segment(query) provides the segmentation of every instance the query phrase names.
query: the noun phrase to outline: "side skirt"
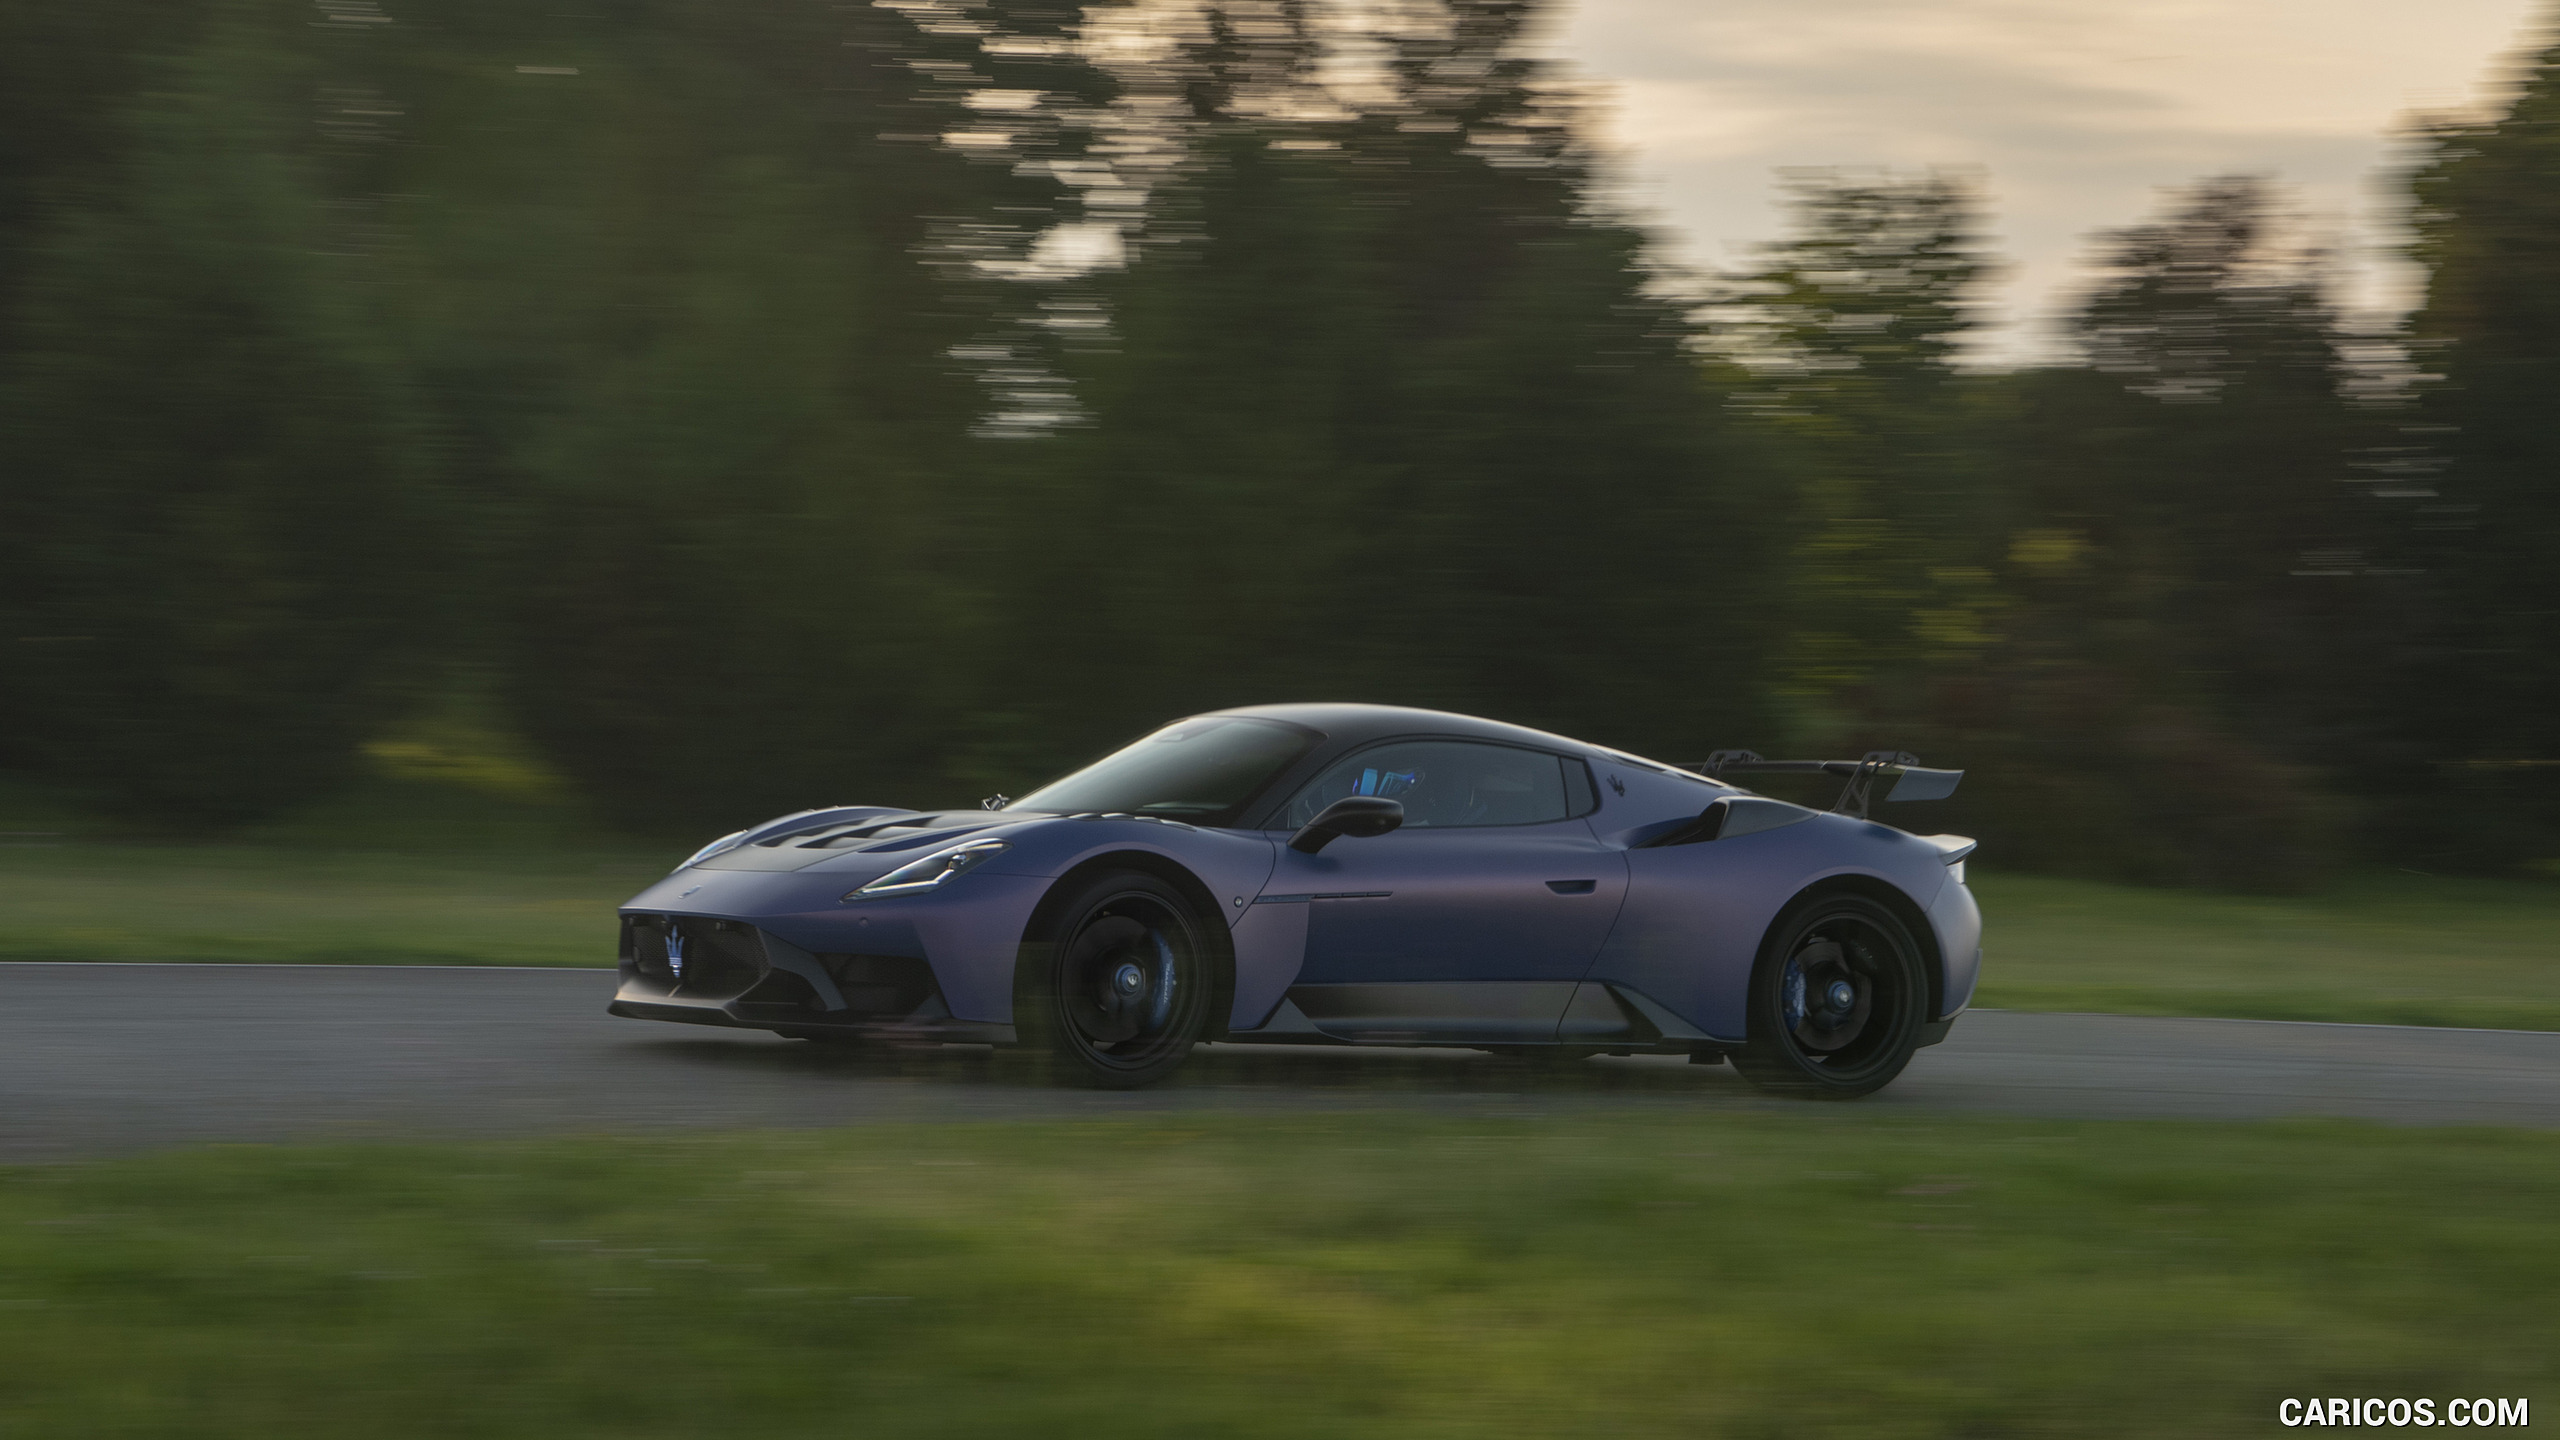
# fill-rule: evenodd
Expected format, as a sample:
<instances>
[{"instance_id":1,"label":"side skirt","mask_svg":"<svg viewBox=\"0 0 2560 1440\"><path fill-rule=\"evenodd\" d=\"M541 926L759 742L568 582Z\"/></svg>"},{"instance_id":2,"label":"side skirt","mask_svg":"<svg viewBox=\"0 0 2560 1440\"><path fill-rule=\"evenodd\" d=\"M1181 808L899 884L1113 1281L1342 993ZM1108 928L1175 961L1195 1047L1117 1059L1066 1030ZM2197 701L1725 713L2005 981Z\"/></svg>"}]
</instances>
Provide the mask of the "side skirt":
<instances>
[{"instance_id":1,"label":"side skirt","mask_svg":"<svg viewBox=\"0 0 2560 1440\"><path fill-rule=\"evenodd\" d=\"M1662 1053L1722 1052L1725 1046L1645 996L1600 982L1432 982L1304 985L1293 987L1262 1026L1225 1035L1229 1042L1482 1048L1559 1047Z\"/></svg>"}]
</instances>

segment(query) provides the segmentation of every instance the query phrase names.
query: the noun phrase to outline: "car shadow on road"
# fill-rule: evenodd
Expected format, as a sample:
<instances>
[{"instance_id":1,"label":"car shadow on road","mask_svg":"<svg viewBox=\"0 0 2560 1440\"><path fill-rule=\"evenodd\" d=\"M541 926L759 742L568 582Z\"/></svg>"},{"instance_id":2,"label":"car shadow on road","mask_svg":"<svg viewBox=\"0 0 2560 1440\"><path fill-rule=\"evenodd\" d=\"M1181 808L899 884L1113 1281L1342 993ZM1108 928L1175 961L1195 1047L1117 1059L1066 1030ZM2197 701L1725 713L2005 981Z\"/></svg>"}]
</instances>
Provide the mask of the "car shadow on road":
<instances>
[{"instance_id":1,"label":"car shadow on road","mask_svg":"<svg viewBox=\"0 0 2560 1440\"><path fill-rule=\"evenodd\" d=\"M1728 1065L1699 1066L1671 1056L1530 1058L1459 1049L1211 1044L1200 1047L1183 1067L1156 1089L1347 1093L1744 1097L1753 1092ZM873 1081L1032 1089L1049 1086L1040 1066L1029 1057L979 1046L854 1045L689 1035L643 1041L655 1055L728 1070Z\"/></svg>"}]
</instances>

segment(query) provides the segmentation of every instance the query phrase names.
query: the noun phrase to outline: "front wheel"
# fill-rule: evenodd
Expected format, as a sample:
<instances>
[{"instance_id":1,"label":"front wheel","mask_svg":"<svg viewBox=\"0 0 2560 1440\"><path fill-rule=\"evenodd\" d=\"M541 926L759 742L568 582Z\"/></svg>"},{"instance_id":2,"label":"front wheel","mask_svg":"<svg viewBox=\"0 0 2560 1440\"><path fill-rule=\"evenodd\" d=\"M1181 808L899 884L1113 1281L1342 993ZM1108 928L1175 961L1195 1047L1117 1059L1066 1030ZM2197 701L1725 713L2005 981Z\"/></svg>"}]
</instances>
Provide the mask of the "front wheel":
<instances>
[{"instance_id":1,"label":"front wheel","mask_svg":"<svg viewBox=\"0 0 2560 1440\"><path fill-rule=\"evenodd\" d=\"M1213 990L1207 928L1181 893L1157 877L1139 872L1116 872L1095 878L1061 906L1053 938L1027 946L1017 980L1016 1014L1023 1041L1045 1056L1061 1079L1107 1088L1135 1088L1157 1082L1179 1067L1205 1032Z\"/></svg>"},{"instance_id":2,"label":"front wheel","mask_svg":"<svg viewBox=\"0 0 2560 1440\"><path fill-rule=\"evenodd\" d=\"M1730 1057L1741 1074L1763 1091L1806 1098L1849 1099L1869 1094L1893 1080L1908 1063L1927 1018L1928 986L1920 949L1908 926L1890 908L1858 894L1831 894L1798 906L1772 927L1755 964L1748 1001L1748 1043Z\"/></svg>"}]
</instances>

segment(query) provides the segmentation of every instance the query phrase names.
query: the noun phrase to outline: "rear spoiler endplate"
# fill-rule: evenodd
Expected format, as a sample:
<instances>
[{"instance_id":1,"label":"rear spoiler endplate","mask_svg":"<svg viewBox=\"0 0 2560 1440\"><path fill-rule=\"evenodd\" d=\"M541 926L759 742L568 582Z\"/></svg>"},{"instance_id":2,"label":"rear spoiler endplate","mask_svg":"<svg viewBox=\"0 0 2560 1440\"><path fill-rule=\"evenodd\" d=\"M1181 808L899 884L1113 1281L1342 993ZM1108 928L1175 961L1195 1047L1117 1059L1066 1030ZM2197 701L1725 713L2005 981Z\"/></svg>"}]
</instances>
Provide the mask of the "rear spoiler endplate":
<instances>
[{"instance_id":1,"label":"rear spoiler endplate","mask_svg":"<svg viewBox=\"0 0 2560 1440\"><path fill-rule=\"evenodd\" d=\"M1895 802L1944 799L1953 794L1965 771L1923 768L1914 754L1897 751L1871 751L1858 760L1769 760L1749 750L1718 750L1704 760L1679 767L1713 779L1732 773L1791 773L1826 774L1843 777L1845 784L1832 812L1865 819L1872 797ZM1887 790L1879 797L1872 794L1879 779L1887 781Z\"/></svg>"}]
</instances>

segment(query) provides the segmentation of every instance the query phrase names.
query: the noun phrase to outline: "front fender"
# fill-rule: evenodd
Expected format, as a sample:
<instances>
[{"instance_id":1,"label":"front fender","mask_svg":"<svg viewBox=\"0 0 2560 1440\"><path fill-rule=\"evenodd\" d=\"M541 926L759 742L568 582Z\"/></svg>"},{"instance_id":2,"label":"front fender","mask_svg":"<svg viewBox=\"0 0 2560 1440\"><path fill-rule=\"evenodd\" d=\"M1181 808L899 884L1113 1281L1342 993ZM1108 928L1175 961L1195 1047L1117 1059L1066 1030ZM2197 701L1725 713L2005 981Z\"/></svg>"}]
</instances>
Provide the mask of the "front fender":
<instances>
[{"instance_id":1,"label":"front fender","mask_svg":"<svg viewBox=\"0 0 2560 1440\"><path fill-rule=\"evenodd\" d=\"M1274 844L1260 832L1220 830L1134 819L1095 818L1090 820L1064 818L993 832L1012 847L982 867L982 873L1004 873L1054 879L1113 852L1137 852L1169 860L1198 877L1228 910L1238 910L1258 893L1274 865Z\"/></svg>"},{"instance_id":2,"label":"front fender","mask_svg":"<svg viewBox=\"0 0 2560 1440\"><path fill-rule=\"evenodd\" d=\"M1064 875L1119 855L1143 855L1190 873L1210 895L1216 913L1203 919L1227 927L1235 963L1236 1017L1258 1004L1254 1019L1269 1009L1294 973L1302 950L1265 944L1261 929L1237 926L1274 867L1274 844L1264 835L1131 819L1058 819L984 832L985 838L1001 838L1011 847L943 890L919 896L848 902L833 898L850 888L854 874L877 867L878 857L845 857L801 873L837 882L821 912L791 918L789 923L825 929L834 943L817 947L783 932L780 921L768 927L805 948L916 955L931 961L955 1018L1010 1023L1017 954L1041 902ZM850 915L853 935L833 912ZM900 864L928 851L897 855Z\"/></svg>"},{"instance_id":3,"label":"front fender","mask_svg":"<svg viewBox=\"0 0 2560 1440\"><path fill-rule=\"evenodd\" d=\"M1086 866L1109 863L1115 855L1142 855L1180 868L1201 882L1227 931L1234 966L1233 1003L1226 1023L1232 1028L1250 1028L1272 1011L1297 973L1304 954L1303 913L1295 936L1266 912L1276 907L1253 905L1274 870L1277 844L1263 833L1218 830L1137 820L1060 820L1006 836L1015 846L979 873L1001 870L1050 882Z\"/></svg>"}]
</instances>

